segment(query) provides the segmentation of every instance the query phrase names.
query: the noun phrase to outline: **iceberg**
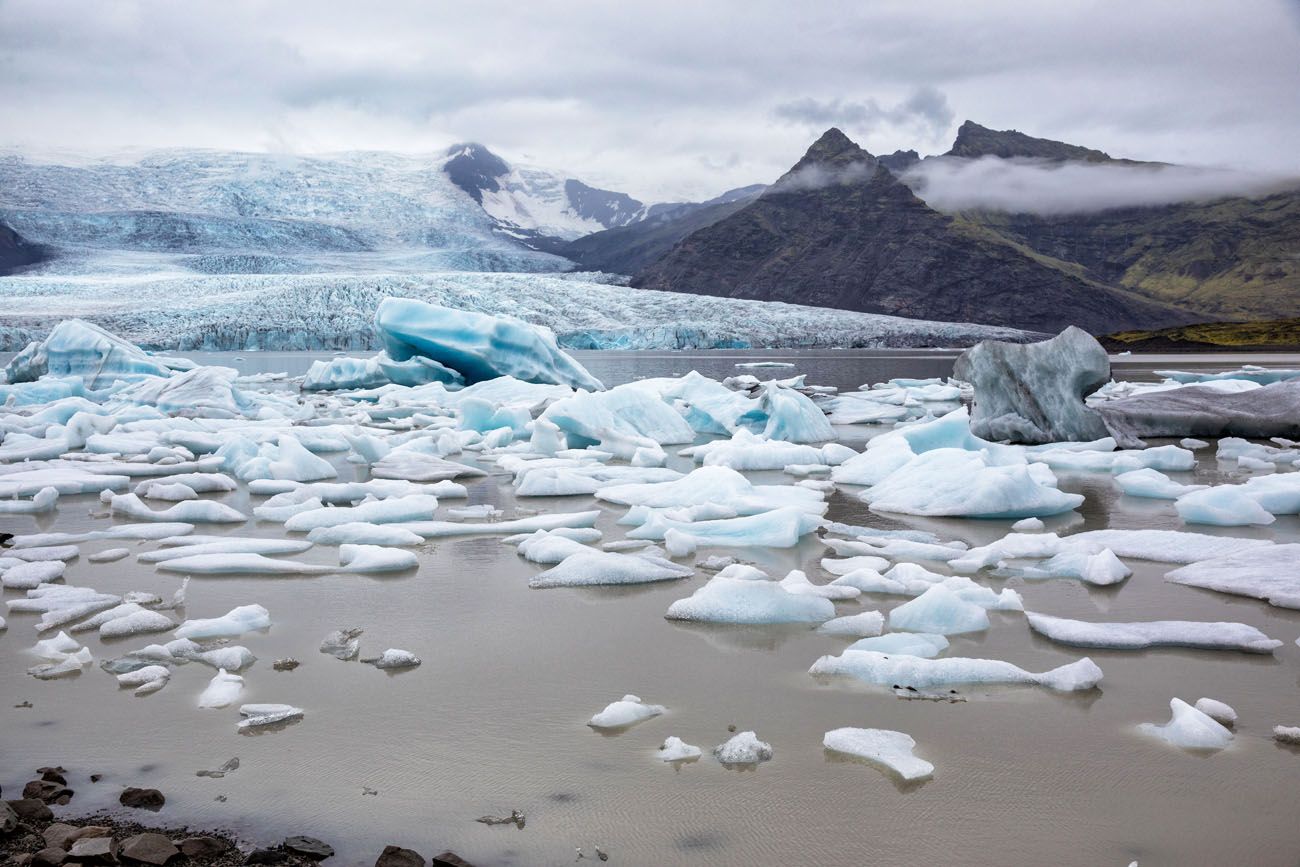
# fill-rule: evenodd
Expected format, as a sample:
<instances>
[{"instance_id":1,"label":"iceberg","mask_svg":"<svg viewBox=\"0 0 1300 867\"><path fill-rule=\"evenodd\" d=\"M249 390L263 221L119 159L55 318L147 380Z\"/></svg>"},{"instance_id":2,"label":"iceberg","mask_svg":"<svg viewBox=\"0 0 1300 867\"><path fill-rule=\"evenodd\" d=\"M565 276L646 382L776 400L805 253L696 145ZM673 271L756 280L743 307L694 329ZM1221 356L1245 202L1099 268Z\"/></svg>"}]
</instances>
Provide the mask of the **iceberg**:
<instances>
[{"instance_id":1,"label":"iceberg","mask_svg":"<svg viewBox=\"0 0 1300 867\"><path fill-rule=\"evenodd\" d=\"M600 515L599 511L592 510L583 512L546 514L512 520L484 523L437 521L423 521L409 522L396 525L415 533L426 539L460 536L491 535L507 536L520 533L567 528L592 528Z\"/></svg>"},{"instance_id":2,"label":"iceberg","mask_svg":"<svg viewBox=\"0 0 1300 867\"><path fill-rule=\"evenodd\" d=\"M758 739L754 731L744 731L736 734L724 743L714 748L713 753L723 765L753 765L770 760L774 754L771 745Z\"/></svg>"},{"instance_id":3,"label":"iceberg","mask_svg":"<svg viewBox=\"0 0 1300 867\"><path fill-rule=\"evenodd\" d=\"M595 491L597 499L627 506L644 506L656 509L680 508L705 504L728 508L741 517L786 507L795 506L820 517L828 507L821 493L784 485L755 485L734 469L721 466L703 466L676 480L660 482L604 485Z\"/></svg>"},{"instance_id":4,"label":"iceberg","mask_svg":"<svg viewBox=\"0 0 1300 867\"><path fill-rule=\"evenodd\" d=\"M357 521L316 528L308 532L307 539L309 543L328 545L354 544L392 546L404 546L420 544L424 541L422 537L398 526L361 521Z\"/></svg>"},{"instance_id":5,"label":"iceberg","mask_svg":"<svg viewBox=\"0 0 1300 867\"><path fill-rule=\"evenodd\" d=\"M1195 385L1126 397L1100 403L1097 407L1112 434L1126 443L1136 443L1145 437L1300 437L1300 382L1290 380L1232 393L1208 384Z\"/></svg>"},{"instance_id":6,"label":"iceberg","mask_svg":"<svg viewBox=\"0 0 1300 867\"><path fill-rule=\"evenodd\" d=\"M1185 522L1223 526L1267 525L1275 522L1275 516L1245 492L1241 486L1223 485L1195 491L1183 495L1175 501L1175 509Z\"/></svg>"},{"instance_id":7,"label":"iceberg","mask_svg":"<svg viewBox=\"0 0 1300 867\"><path fill-rule=\"evenodd\" d=\"M201 694L198 701L199 707L217 709L227 707L237 701L243 689L244 679L238 675L227 673L226 669L220 669Z\"/></svg>"},{"instance_id":8,"label":"iceberg","mask_svg":"<svg viewBox=\"0 0 1300 867\"><path fill-rule=\"evenodd\" d=\"M1225 727L1233 727L1238 719L1235 709L1223 702L1203 696L1194 703L1194 708L1210 717Z\"/></svg>"},{"instance_id":9,"label":"iceberg","mask_svg":"<svg viewBox=\"0 0 1300 867\"><path fill-rule=\"evenodd\" d=\"M815 662L808 672L815 676L849 676L869 684L913 686L919 689L960 684L1017 684L1036 685L1056 691L1076 691L1094 688L1102 680L1102 670L1087 657L1042 673L1033 673L1001 660L952 657L935 659L889 654L874 651L847 649L839 656L823 656Z\"/></svg>"},{"instance_id":10,"label":"iceberg","mask_svg":"<svg viewBox=\"0 0 1300 867\"><path fill-rule=\"evenodd\" d=\"M1188 485L1177 483L1156 469L1144 468L1119 474L1113 479L1125 494L1138 497L1162 499L1176 499L1185 494L1204 489L1205 485Z\"/></svg>"},{"instance_id":11,"label":"iceberg","mask_svg":"<svg viewBox=\"0 0 1300 867\"><path fill-rule=\"evenodd\" d=\"M860 638L880 635L884 624L884 616L878 611L867 611L858 614L834 618L820 625L816 631L826 634L856 638Z\"/></svg>"},{"instance_id":12,"label":"iceberg","mask_svg":"<svg viewBox=\"0 0 1300 867\"><path fill-rule=\"evenodd\" d=\"M698 747L687 744L679 738L674 736L669 736L659 748L658 757L661 761L670 762L685 762L697 760L702 754L702 750Z\"/></svg>"},{"instance_id":13,"label":"iceberg","mask_svg":"<svg viewBox=\"0 0 1300 867\"><path fill-rule=\"evenodd\" d=\"M357 506L336 506L301 512L291 516L284 523L285 530L292 532L307 532L316 529L360 522L376 524L394 524L431 519L438 505L438 498L422 494L414 494L363 503Z\"/></svg>"},{"instance_id":14,"label":"iceberg","mask_svg":"<svg viewBox=\"0 0 1300 867\"><path fill-rule=\"evenodd\" d=\"M0 499L0 515L44 514L56 510L59 496L58 488L51 486L42 487L30 500L12 499Z\"/></svg>"},{"instance_id":15,"label":"iceberg","mask_svg":"<svg viewBox=\"0 0 1300 867\"><path fill-rule=\"evenodd\" d=\"M185 638L198 640L237 637L247 632L267 629L271 624L269 613L262 605L253 604L237 607L221 617L216 618L187 620L178 627L174 633L177 638Z\"/></svg>"},{"instance_id":16,"label":"iceberg","mask_svg":"<svg viewBox=\"0 0 1300 867\"><path fill-rule=\"evenodd\" d=\"M691 577L692 569L675 564L668 560L643 554L629 554L592 550L579 545L583 550L570 554L554 567L533 577L528 584L534 589L560 587L638 584Z\"/></svg>"},{"instance_id":17,"label":"iceberg","mask_svg":"<svg viewBox=\"0 0 1300 867\"><path fill-rule=\"evenodd\" d=\"M165 510L153 511L134 493L113 495L109 503L110 510L113 514L144 521L170 523L244 523L249 517L229 506L212 500L181 501Z\"/></svg>"},{"instance_id":18,"label":"iceberg","mask_svg":"<svg viewBox=\"0 0 1300 867\"><path fill-rule=\"evenodd\" d=\"M359 651L359 637L364 630L357 628L343 630L336 630L327 635L320 645L320 652L345 661L354 659Z\"/></svg>"},{"instance_id":19,"label":"iceberg","mask_svg":"<svg viewBox=\"0 0 1300 867\"><path fill-rule=\"evenodd\" d=\"M135 670L118 674L116 678L119 685L134 689L134 694L138 696L148 695L163 688L169 680L171 673L170 669L162 665L147 665Z\"/></svg>"},{"instance_id":20,"label":"iceberg","mask_svg":"<svg viewBox=\"0 0 1300 867\"><path fill-rule=\"evenodd\" d=\"M411 652L400 649L390 648L382 652L379 657L364 658L359 661L382 670L397 670L418 667L422 663L421 659Z\"/></svg>"},{"instance_id":21,"label":"iceberg","mask_svg":"<svg viewBox=\"0 0 1300 867\"><path fill-rule=\"evenodd\" d=\"M627 533L628 539L665 540L668 534L676 531L680 538L697 546L790 548L796 545L803 536L816 530L821 523L820 516L810 514L796 507L786 507L763 513L741 517L696 521L681 521L670 519L662 513L651 513L643 524Z\"/></svg>"},{"instance_id":22,"label":"iceberg","mask_svg":"<svg viewBox=\"0 0 1300 867\"><path fill-rule=\"evenodd\" d=\"M1116 623L1096 623L1061 618L1039 613L1026 612L1031 629L1058 643L1072 646L1121 650L1137 650L1155 647L1181 647L1208 650L1225 650L1255 653L1271 653L1283 642L1269 638L1253 626L1234 622L1157 621Z\"/></svg>"},{"instance_id":23,"label":"iceberg","mask_svg":"<svg viewBox=\"0 0 1300 867\"><path fill-rule=\"evenodd\" d=\"M1201 558L1166 574L1165 580L1172 583L1214 590L1219 592L1256 598L1278 607L1300 609L1300 544L1275 545L1265 542L1262 546L1231 552L1223 556ZM1241 540L1256 542L1260 540Z\"/></svg>"},{"instance_id":24,"label":"iceberg","mask_svg":"<svg viewBox=\"0 0 1300 867\"><path fill-rule=\"evenodd\" d=\"M909 782L930 778L935 768L932 764L914 756L915 740L904 733L888 730L845 727L826 732L823 741L824 748L831 751L855 756L885 767Z\"/></svg>"},{"instance_id":25,"label":"iceberg","mask_svg":"<svg viewBox=\"0 0 1300 867\"><path fill-rule=\"evenodd\" d=\"M627 459L632 457L636 449L661 445L691 443L695 438L695 432L683 417L651 389L634 382L596 393L579 393L551 404L540 416L564 431L569 447L576 448L593 445Z\"/></svg>"},{"instance_id":26,"label":"iceberg","mask_svg":"<svg viewBox=\"0 0 1300 867\"><path fill-rule=\"evenodd\" d=\"M672 602L665 615L667 619L736 624L820 623L835 618L835 606L830 600L816 596L792 593L757 570L738 564L723 569L689 597Z\"/></svg>"},{"instance_id":27,"label":"iceberg","mask_svg":"<svg viewBox=\"0 0 1300 867\"><path fill-rule=\"evenodd\" d=\"M389 356L396 362L403 362L417 356L427 358L458 372L470 384L508 375L527 382L567 385L590 391L603 391L603 385L567 354L559 349L554 334L547 328L531 325L513 317L491 315L439 306L407 298L388 297L381 302L374 316L374 326Z\"/></svg>"},{"instance_id":28,"label":"iceberg","mask_svg":"<svg viewBox=\"0 0 1300 867\"><path fill-rule=\"evenodd\" d=\"M116 380L131 380L148 376L167 377L173 372L165 363L152 357L136 346L91 323L78 319L67 319L55 326L44 341L30 344L13 358L5 368L8 383L30 382L44 376L60 377L79 376L86 388L97 389L110 385Z\"/></svg>"},{"instance_id":29,"label":"iceberg","mask_svg":"<svg viewBox=\"0 0 1300 867\"><path fill-rule=\"evenodd\" d=\"M272 725L302 718L304 714L303 709L284 704L259 703L242 705L239 709L239 713L245 718L238 722L237 727L241 731L247 729Z\"/></svg>"},{"instance_id":30,"label":"iceberg","mask_svg":"<svg viewBox=\"0 0 1300 867\"><path fill-rule=\"evenodd\" d=\"M664 714L666 710L665 706L645 704L637 695L628 694L618 701L612 702L588 721L590 727L598 729L624 729L648 719Z\"/></svg>"},{"instance_id":31,"label":"iceberg","mask_svg":"<svg viewBox=\"0 0 1300 867\"><path fill-rule=\"evenodd\" d=\"M944 636L924 633L887 633L882 635L862 638L850 645L848 649L878 652L882 654L912 656L930 659L937 656L949 647L949 642Z\"/></svg>"},{"instance_id":32,"label":"iceberg","mask_svg":"<svg viewBox=\"0 0 1300 867\"><path fill-rule=\"evenodd\" d=\"M986 608L965 600L942 584L935 584L914 599L895 608L889 614L890 629L905 631L945 635L960 634L985 630L990 626Z\"/></svg>"},{"instance_id":33,"label":"iceberg","mask_svg":"<svg viewBox=\"0 0 1300 867\"><path fill-rule=\"evenodd\" d=\"M351 573L378 573L400 571L416 568L419 562L415 552L371 544L342 544L339 550L339 557L342 570Z\"/></svg>"},{"instance_id":34,"label":"iceberg","mask_svg":"<svg viewBox=\"0 0 1300 867\"><path fill-rule=\"evenodd\" d=\"M1218 750L1227 747L1234 740L1232 732L1203 712L1177 698L1170 700L1171 720L1164 724L1145 723L1138 726L1140 732L1161 739L1186 750Z\"/></svg>"},{"instance_id":35,"label":"iceberg","mask_svg":"<svg viewBox=\"0 0 1300 867\"><path fill-rule=\"evenodd\" d=\"M0 570L0 582L6 590L28 590L57 581L61 578L66 568L64 563L59 561L37 561L35 562L20 562L15 565Z\"/></svg>"},{"instance_id":36,"label":"iceberg","mask_svg":"<svg viewBox=\"0 0 1300 867\"><path fill-rule=\"evenodd\" d=\"M1073 510L1083 503L1083 495L1062 492L1055 487L1055 479L1049 471L1045 474L1024 463L1000 465L992 463L987 452L973 452L962 449L940 448L922 452L859 496L875 511L930 516L955 516L979 518L1015 518L1051 516Z\"/></svg>"}]
</instances>

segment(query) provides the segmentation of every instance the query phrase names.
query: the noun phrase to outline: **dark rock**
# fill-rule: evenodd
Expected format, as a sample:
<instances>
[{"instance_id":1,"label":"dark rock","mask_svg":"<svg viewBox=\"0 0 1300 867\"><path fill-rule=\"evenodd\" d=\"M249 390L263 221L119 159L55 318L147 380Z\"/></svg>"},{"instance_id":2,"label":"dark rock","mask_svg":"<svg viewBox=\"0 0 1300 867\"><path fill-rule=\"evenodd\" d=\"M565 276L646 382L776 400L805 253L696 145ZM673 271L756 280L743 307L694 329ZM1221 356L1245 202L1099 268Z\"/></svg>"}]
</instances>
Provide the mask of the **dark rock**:
<instances>
[{"instance_id":1,"label":"dark rock","mask_svg":"<svg viewBox=\"0 0 1300 867\"><path fill-rule=\"evenodd\" d=\"M12 864L16 867L29 867L34 856L32 853L19 853L14 855L10 856Z\"/></svg>"},{"instance_id":2,"label":"dark rock","mask_svg":"<svg viewBox=\"0 0 1300 867\"><path fill-rule=\"evenodd\" d=\"M179 855L180 851L166 836L156 833L146 832L129 837L122 841L118 851L118 856L126 860L160 867Z\"/></svg>"},{"instance_id":3,"label":"dark rock","mask_svg":"<svg viewBox=\"0 0 1300 867\"><path fill-rule=\"evenodd\" d=\"M970 425L973 434L984 439L1034 444L1102 439L1110 434L1100 414L1085 404L1084 399L1110 380L1109 356L1095 339L1079 328L1070 327L1051 339L1030 345L987 340L964 352L955 363L954 377L972 383L975 392Z\"/></svg>"},{"instance_id":4,"label":"dark rock","mask_svg":"<svg viewBox=\"0 0 1300 867\"><path fill-rule=\"evenodd\" d=\"M974 158L990 156L1006 159L1021 158L1055 161L1114 162L1132 162L1127 160L1116 160L1105 152L1080 146L1052 140L1033 137L1016 130L997 131L982 126L967 119L959 128L954 143L947 156Z\"/></svg>"},{"instance_id":5,"label":"dark rock","mask_svg":"<svg viewBox=\"0 0 1300 867\"><path fill-rule=\"evenodd\" d=\"M65 797L70 800L72 792L61 783L47 780L34 780L29 782L24 786L23 793L24 798L38 799L47 803L54 803Z\"/></svg>"},{"instance_id":6,"label":"dark rock","mask_svg":"<svg viewBox=\"0 0 1300 867\"><path fill-rule=\"evenodd\" d=\"M289 853L279 848L256 849L245 858L244 864L248 865L261 864L279 864L289 860Z\"/></svg>"},{"instance_id":7,"label":"dark rock","mask_svg":"<svg viewBox=\"0 0 1300 867\"><path fill-rule=\"evenodd\" d=\"M415 851L395 846L389 844L383 851L375 863L375 867L426 867L426 860Z\"/></svg>"},{"instance_id":8,"label":"dark rock","mask_svg":"<svg viewBox=\"0 0 1300 867\"><path fill-rule=\"evenodd\" d=\"M29 864L33 867L60 867L68 859L68 852L59 847L48 847L33 854Z\"/></svg>"},{"instance_id":9,"label":"dark rock","mask_svg":"<svg viewBox=\"0 0 1300 867\"><path fill-rule=\"evenodd\" d=\"M114 842L113 837L105 836L84 837L73 842L69 852L69 858L77 860L104 863L113 862Z\"/></svg>"},{"instance_id":10,"label":"dark rock","mask_svg":"<svg viewBox=\"0 0 1300 867\"><path fill-rule=\"evenodd\" d=\"M156 811L160 809L165 803L165 798L159 790L150 788L127 787L122 792L119 798L120 803L126 807Z\"/></svg>"},{"instance_id":11,"label":"dark rock","mask_svg":"<svg viewBox=\"0 0 1300 867\"><path fill-rule=\"evenodd\" d=\"M431 858L430 867L474 867L470 863L454 853L450 851L446 851Z\"/></svg>"},{"instance_id":12,"label":"dark rock","mask_svg":"<svg viewBox=\"0 0 1300 867\"><path fill-rule=\"evenodd\" d=\"M41 832L47 846L65 849L69 848L72 842L80 837L81 828L64 823L55 823L50 825Z\"/></svg>"},{"instance_id":13,"label":"dark rock","mask_svg":"<svg viewBox=\"0 0 1300 867\"><path fill-rule=\"evenodd\" d=\"M19 821L19 816L8 802L0 802L0 834L8 834L13 832L17 828Z\"/></svg>"},{"instance_id":14,"label":"dark rock","mask_svg":"<svg viewBox=\"0 0 1300 867\"><path fill-rule=\"evenodd\" d=\"M37 773L41 774L41 779L50 782L56 783L63 786L67 786L67 781L65 776L67 772L65 768L60 766L56 767L44 767L37 769Z\"/></svg>"},{"instance_id":15,"label":"dark rock","mask_svg":"<svg viewBox=\"0 0 1300 867\"><path fill-rule=\"evenodd\" d=\"M91 774L89 778L92 783L96 783L100 781L103 777L103 775L98 773L94 773L96 774Z\"/></svg>"},{"instance_id":16,"label":"dark rock","mask_svg":"<svg viewBox=\"0 0 1300 867\"><path fill-rule=\"evenodd\" d=\"M202 859L212 857L223 853L230 849L229 843L219 838L208 836L196 836L183 839L178 844L180 851L187 857L193 859Z\"/></svg>"},{"instance_id":17,"label":"dark rock","mask_svg":"<svg viewBox=\"0 0 1300 867\"><path fill-rule=\"evenodd\" d=\"M47 822L53 820L53 814L45 803L38 799L29 799L25 798L6 802L22 820L41 822Z\"/></svg>"},{"instance_id":18,"label":"dark rock","mask_svg":"<svg viewBox=\"0 0 1300 867\"><path fill-rule=\"evenodd\" d=\"M322 860L334 856L334 849L327 844L315 838L299 835L295 835L285 839L282 847L292 853L314 860Z\"/></svg>"},{"instance_id":19,"label":"dark rock","mask_svg":"<svg viewBox=\"0 0 1300 867\"><path fill-rule=\"evenodd\" d=\"M284 658L275 660L272 666L275 671L292 671L299 667L301 663L297 659L291 658Z\"/></svg>"}]
</instances>

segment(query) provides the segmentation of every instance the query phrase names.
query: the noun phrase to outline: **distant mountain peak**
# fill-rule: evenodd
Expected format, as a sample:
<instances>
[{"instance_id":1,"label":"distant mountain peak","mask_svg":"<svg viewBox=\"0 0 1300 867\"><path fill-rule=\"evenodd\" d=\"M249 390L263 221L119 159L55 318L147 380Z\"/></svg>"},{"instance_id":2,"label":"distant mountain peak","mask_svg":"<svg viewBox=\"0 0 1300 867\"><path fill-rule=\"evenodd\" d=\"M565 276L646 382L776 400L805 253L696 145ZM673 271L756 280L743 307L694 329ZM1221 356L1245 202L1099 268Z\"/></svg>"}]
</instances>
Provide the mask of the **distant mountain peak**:
<instances>
[{"instance_id":1,"label":"distant mountain peak","mask_svg":"<svg viewBox=\"0 0 1300 867\"><path fill-rule=\"evenodd\" d=\"M853 183L868 180L872 177L878 166L877 158L854 142L838 128L831 127L813 143L798 162L769 188L769 193L785 193L822 187L830 183Z\"/></svg>"},{"instance_id":2,"label":"distant mountain peak","mask_svg":"<svg viewBox=\"0 0 1300 867\"><path fill-rule=\"evenodd\" d=\"M500 190L499 178L511 170L505 161L481 144L469 142L452 145L445 153L449 158L443 167L451 181L481 205L484 190L495 192Z\"/></svg>"},{"instance_id":3,"label":"distant mountain peak","mask_svg":"<svg viewBox=\"0 0 1300 867\"><path fill-rule=\"evenodd\" d=\"M1110 155L1102 151L1058 141L1030 136L1017 130L994 130L967 119L959 128L953 146L946 155L970 158L989 156L1004 158L1030 158L1066 161L1107 162L1116 161Z\"/></svg>"}]
</instances>

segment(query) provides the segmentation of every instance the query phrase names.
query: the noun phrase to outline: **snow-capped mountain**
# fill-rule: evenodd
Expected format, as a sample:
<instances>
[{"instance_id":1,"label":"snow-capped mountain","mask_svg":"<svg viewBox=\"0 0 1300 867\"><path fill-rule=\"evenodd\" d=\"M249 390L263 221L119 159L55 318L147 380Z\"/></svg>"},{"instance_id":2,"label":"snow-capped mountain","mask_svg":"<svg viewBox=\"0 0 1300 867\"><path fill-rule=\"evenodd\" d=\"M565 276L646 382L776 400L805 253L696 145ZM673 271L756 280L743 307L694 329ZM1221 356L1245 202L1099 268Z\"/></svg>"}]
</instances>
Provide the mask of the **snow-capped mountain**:
<instances>
[{"instance_id":1,"label":"snow-capped mountain","mask_svg":"<svg viewBox=\"0 0 1300 867\"><path fill-rule=\"evenodd\" d=\"M517 237L529 239L540 236L570 240L598 231L639 221L646 216L647 206L626 194L595 188L571 177L532 165L508 163L479 143L464 143L449 147L443 167L451 181L482 206L484 211Z\"/></svg>"}]
</instances>

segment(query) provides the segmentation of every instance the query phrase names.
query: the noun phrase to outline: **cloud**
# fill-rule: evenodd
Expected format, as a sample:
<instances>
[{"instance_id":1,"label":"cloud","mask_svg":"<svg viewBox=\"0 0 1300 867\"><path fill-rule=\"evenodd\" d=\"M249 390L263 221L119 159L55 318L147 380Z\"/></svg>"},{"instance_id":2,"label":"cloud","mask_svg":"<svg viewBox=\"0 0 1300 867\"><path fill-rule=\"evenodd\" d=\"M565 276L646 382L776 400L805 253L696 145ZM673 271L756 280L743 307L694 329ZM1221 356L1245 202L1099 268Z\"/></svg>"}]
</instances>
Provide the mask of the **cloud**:
<instances>
[{"instance_id":1,"label":"cloud","mask_svg":"<svg viewBox=\"0 0 1300 867\"><path fill-rule=\"evenodd\" d=\"M973 160L946 158L925 160L908 170L902 178L928 205L942 211L982 210L1049 215L1087 213L1119 208L1156 206L1193 201L1206 201L1232 196L1262 196L1283 188L1300 186L1300 178L1271 173L1191 166L1141 166L1099 163L1054 163L1031 160L985 157Z\"/></svg>"},{"instance_id":2,"label":"cloud","mask_svg":"<svg viewBox=\"0 0 1300 867\"><path fill-rule=\"evenodd\" d=\"M886 126L919 132L928 140L934 140L945 134L953 124L955 115L944 93L932 87L920 87L905 99L892 107L884 107L874 98L856 102L837 99L825 101L808 97L776 105L772 114L780 121L820 130L833 126L840 127L860 135L869 135Z\"/></svg>"}]
</instances>

